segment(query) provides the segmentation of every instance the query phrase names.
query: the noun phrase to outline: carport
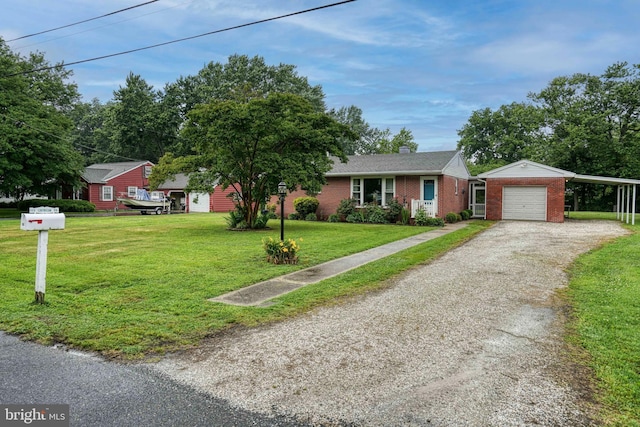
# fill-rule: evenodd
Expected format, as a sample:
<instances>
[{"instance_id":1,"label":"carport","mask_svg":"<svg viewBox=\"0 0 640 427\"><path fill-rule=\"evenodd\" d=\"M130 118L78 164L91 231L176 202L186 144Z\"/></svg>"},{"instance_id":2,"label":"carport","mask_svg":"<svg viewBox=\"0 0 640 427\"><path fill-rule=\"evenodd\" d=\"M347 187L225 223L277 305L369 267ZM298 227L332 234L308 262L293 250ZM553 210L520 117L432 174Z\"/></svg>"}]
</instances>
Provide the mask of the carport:
<instances>
[{"instance_id":1,"label":"carport","mask_svg":"<svg viewBox=\"0 0 640 427\"><path fill-rule=\"evenodd\" d=\"M636 186L640 184L640 180L608 177L583 175L576 174L571 180L573 182L610 185L617 186L616 218L627 223L635 224L636 204Z\"/></svg>"},{"instance_id":2,"label":"carport","mask_svg":"<svg viewBox=\"0 0 640 427\"><path fill-rule=\"evenodd\" d=\"M617 186L617 196L616 211L618 219L635 224L636 201L636 186L640 184L640 180L586 175L582 175L527 160L522 160L478 175L477 180L470 181L470 206L476 212L482 212L484 218L492 220L534 220L552 222L564 222L565 204L565 184L570 181L574 182ZM484 196L484 204L479 207L477 195L480 191Z\"/></svg>"}]
</instances>

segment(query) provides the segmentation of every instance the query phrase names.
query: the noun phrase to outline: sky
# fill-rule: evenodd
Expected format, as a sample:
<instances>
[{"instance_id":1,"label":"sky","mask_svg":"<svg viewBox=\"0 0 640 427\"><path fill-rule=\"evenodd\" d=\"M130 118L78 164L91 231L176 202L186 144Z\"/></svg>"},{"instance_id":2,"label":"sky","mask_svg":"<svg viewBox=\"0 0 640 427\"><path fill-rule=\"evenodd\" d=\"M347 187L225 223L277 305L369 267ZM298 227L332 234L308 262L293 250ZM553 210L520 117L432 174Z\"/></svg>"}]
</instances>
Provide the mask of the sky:
<instances>
[{"instance_id":1,"label":"sky","mask_svg":"<svg viewBox=\"0 0 640 427\"><path fill-rule=\"evenodd\" d=\"M640 2L634 0L358 0L344 4L134 53L70 66L84 102L97 97L102 103L111 100L130 72L139 75L158 90L182 76L194 75L209 62L225 63L230 55L262 56L268 65L295 64L297 73L323 88L327 108L358 106L369 125L396 133L403 127L411 131L421 151L455 150L459 139L458 133L474 111L528 100L527 95L544 89L553 78L578 73L601 74L615 62L640 63ZM340 0L160 0L150 4L71 27L6 43L15 52L24 55L40 50L50 63L79 61L184 38L335 3ZM99 16L146 2L143 0L3 0L0 18L0 35L4 41Z\"/></svg>"}]
</instances>

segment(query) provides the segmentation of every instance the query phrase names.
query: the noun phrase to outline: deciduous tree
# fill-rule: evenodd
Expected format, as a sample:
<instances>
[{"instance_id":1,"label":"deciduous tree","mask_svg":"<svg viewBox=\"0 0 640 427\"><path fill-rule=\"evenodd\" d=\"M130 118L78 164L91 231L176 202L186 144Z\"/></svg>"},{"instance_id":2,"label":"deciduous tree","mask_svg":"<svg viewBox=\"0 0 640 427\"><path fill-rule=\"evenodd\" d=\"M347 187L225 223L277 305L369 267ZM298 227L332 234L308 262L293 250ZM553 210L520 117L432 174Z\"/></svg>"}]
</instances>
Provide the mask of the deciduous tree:
<instances>
[{"instance_id":1,"label":"deciduous tree","mask_svg":"<svg viewBox=\"0 0 640 427\"><path fill-rule=\"evenodd\" d=\"M233 101L217 101L195 107L190 113L182 135L193 144L196 154L192 156L175 158L171 154L162 158L159 165L152 172L151 185L155 187L176 172L191 172L188 191L212 191L216 182L224 189L230 186L235 189L237 207L249 229L265 225L258 222L260 207L268 197L277 193L277 186L280 181L286 182L290 190L300 188L313 192L319 191L332 164L329 155L336 156L346 161L340 142L341 138L356 138L347 126L340 124L324 113L320 112L305 98L294 94L272 93L266 97L255 97L245 102Z\"/></svg>"},{"instance_id":2,"label":"deciduous tree","mask_svg":"<svg viewBox=\"0 0 640 427\"><path fill-rule=\"evenodd\" d=\"M49 65L41 53L32 53L26 57L13 53L0 38L0 124L0 193L20 199L26 194L53 195L56 189L65 184L78 185L83 166L81 157L68 138L73 123L63 114L70 110L79 97L75 84L66 81L72 74L61 66L49 70L33 72L34 69L45 67Z\"/></svg>"}]
</instances>

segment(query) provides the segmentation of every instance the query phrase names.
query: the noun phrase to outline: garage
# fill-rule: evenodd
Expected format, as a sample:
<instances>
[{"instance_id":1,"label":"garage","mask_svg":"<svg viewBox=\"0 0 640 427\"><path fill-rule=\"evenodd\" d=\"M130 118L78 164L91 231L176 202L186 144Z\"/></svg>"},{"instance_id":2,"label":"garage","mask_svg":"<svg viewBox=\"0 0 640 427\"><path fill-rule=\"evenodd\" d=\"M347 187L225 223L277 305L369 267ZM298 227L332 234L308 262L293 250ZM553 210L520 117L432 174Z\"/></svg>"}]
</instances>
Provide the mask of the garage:
<instances>
[{"instance_id":1,"label":"garage","mask_svg":"<svg viewBox=\"0 0 640 427\"><path fill-rule=\"evenodd\" d=\"M207 193L189 193L189 212L210 212L210 195Z\"/></svg>"},{"instance_id":2,"label":"garage","mask_svg":"<svg viewBox=\"0 0 640 427\"><path fill-rule=\"evenodd\" d=\"M486 189L486 211L485 218L491 220L526 220L535 221L564 222L565 190L565 182L574 178L576 174L530 161L523 160L478 175L479 180L484 182Z\"/></svg>"},{"instance_id":3,"label":"garage","mask_svg":"<svg viewBox=\"0 0 640 427\"><path fill-rule=\"evenodd\" d=\"M636 209L636 186L640 184L640 180L598 176L582 175L527 160L521 160L496 169L479 174L476 178L477 182L470 182L470 205L476 194L476 188L485 193L484 218L490 220L520 220L543 221L562 223L565 219L565 183L569 181L618 186L616 209L617 215L634 224Z\"/></svg>"},{"instance_id":4,"label":"garage","mask_svg":"<svg viewBox=\"0 0 640 427\"><path fill-rule=\"evenodd\" d=\"M547 217L547 186L503 186L503 207L502 218L506 220L525 220L546 221Z\"/></svg>"}]
</instances>

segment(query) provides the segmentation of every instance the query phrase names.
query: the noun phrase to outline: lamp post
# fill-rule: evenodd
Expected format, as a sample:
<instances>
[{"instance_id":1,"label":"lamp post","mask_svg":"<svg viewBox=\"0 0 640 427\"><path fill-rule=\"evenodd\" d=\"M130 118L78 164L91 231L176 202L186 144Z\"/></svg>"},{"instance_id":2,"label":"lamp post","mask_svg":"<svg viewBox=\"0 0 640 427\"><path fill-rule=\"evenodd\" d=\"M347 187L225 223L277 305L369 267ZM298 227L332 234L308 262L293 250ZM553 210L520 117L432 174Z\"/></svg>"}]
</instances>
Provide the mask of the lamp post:
<instances>
[{"instance_id":1,"label":"lamp post","mask_svg":"<svg viewBox=\"0 0 640 427\"><path fill-rule=\"evenodd\" d=\"M284 241L284 202L287 190L287 186L285 182L281 181L278 185L278 192L280 200L281 206L281 224L280 237L281 241Z\"/></svg>"}]
</instances>

